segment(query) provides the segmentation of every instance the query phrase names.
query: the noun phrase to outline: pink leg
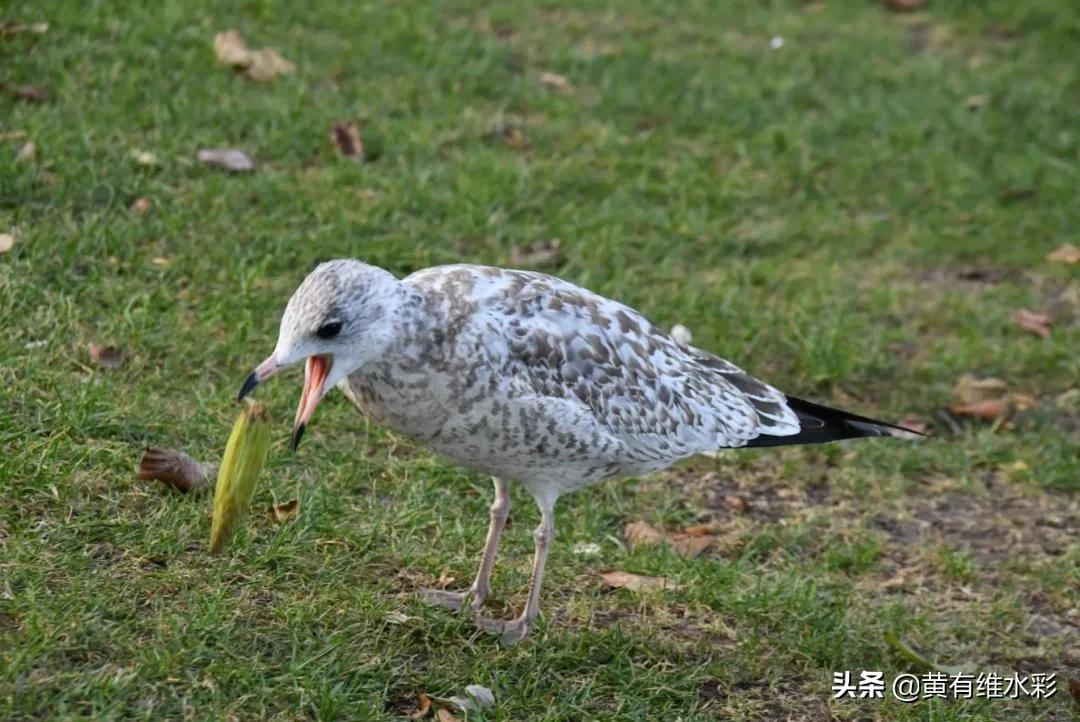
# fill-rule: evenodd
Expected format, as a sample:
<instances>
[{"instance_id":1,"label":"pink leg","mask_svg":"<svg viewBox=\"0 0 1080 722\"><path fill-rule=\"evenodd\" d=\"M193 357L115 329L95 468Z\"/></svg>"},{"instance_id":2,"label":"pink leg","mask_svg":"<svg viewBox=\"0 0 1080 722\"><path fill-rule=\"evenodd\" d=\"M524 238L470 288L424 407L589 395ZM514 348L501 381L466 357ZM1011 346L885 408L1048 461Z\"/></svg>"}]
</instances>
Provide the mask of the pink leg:
<instances>
[{"instance_id":1,"label":"pink leg","mask_svg":"<svg viewBox=\"0 0 1080 722\"><path fill-rule=\"evenodd\" d=\"M490 510L490 522L479 568L475 579L468 592L456 592L424 588L420 590L421 599L427 603L445 607L457 611L465 603L466 599L470 599L470 607L475 611L480 609L490 593L490 578L493 568L499 541L510 511L509 483L495 477L493 481L495 494Z\"/></svg>"},{"instance_id":2,"label":"pink leg","mask_svg":"<svg viewBox=\"0 0 1080 722\"><path fill-rule=\"evenodd\" d=\"M525 638L531 631L538 615L540 593L545 565L554 533L553 510L549 505L546 509L542 504L541 509L541 522L534 532L535 549L533 567L529 586L527 603L521 615L515 619L506 621L477 618L477 624L484 629L500 633L502 642L508 645L513 644Z\"/></svg>"}]
</instances>

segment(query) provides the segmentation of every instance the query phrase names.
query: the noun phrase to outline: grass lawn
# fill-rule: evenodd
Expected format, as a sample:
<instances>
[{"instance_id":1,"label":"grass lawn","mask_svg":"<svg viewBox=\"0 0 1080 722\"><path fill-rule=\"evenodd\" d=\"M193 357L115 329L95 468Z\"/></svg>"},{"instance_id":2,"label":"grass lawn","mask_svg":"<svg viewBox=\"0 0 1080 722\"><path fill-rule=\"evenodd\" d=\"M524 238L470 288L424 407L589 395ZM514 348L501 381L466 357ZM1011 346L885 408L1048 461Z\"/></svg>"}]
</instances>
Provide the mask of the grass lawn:
<instances>
[{"instance_id":1,"label":"grass lawn","mask_svg":"<svg viewBox=\"0 0 1080 722\"><path fill-rule=\"evenodd\" d=\"M925 12L895 15L873 2L541 2L212 2L118 3L8 0L0 21L49 22L45 34L0 29L0 231L15 238L0 260L0 719L404 719L422 693L445 699L474 683L492 688L499 704L468 720L1067 720L1076 714L1065 680L1080 677L1080 392L1080 266L1045 259L1060 244L1080 244L1080 8L1057 0L975 3L933 0ZM286 448L301 379L295 372L258 391L274 417L275 444L248 523L224 557L208 557L209 501L134 478L140 451L152 443L215 459L224 447L240 381L272 349L285 299L316 260L358 256L401 274L433 264L464 261L529 267L554 273L635 306L661 324L689 326L696 342L794 394L892 420L914 419L934 429L927 443L872 441L823 447L729 452L650 477L608 483L563 499L536 634L507 649L457 615L420 604L419 585L469 583L486 531L490 484L367 422L336 392L322 404L297 455ZM982 672L1058 673L1058 693L1050 700L833 700L834 671L922 672L882 638L890 630L932 659ZM537 511L518 487L495 578L496 610L509 616L523 605ZM1008 424L956 423L941 414L964 373L997 377L1028 400ZM296 74L260 84L216 64L212 37L228 28L296 63ZM628 546L622 529L635 520L673 531L711 522L717 543L691 560L664 546ZM605 587L599 573L614 569L671 578L680 588L640 594ZM207 147L242 147L260 164L253 174L232 174L194 160ZM341 158L328 139L332 124L357 121L368 160ZM1053 330L1042 339L1012 322L1021 307L1053 316ZM89 343L121 347L124 363L112 370L90 359ZM297 519L275 524L269 507L297 497ZM43 101L19 97L21 85L44 89Z\"/></svg>"}]
</instances>

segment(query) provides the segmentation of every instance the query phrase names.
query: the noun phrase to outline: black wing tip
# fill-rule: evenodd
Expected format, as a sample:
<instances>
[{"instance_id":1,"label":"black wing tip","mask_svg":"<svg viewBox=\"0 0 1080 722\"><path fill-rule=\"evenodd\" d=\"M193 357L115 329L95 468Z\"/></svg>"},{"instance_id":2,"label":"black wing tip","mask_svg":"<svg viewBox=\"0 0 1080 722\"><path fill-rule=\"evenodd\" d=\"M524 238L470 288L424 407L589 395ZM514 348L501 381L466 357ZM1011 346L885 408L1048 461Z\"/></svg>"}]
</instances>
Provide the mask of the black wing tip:
<instances>
[{"instance_id":1,"label":"black wing tip","mask_svg":"<svg viewBox=\"0 0 1080 722\"><path fill-rule=\"evenodd\" d=\"M767 446L813 444L856 438L880 437L916 440L926 438L926 434L903 426L873 419L801 399L796 397L786 396L788 405L798 418L802 428L799 433L788 436L760 436L750 442L748 446Z\"/></svg>"}]
</instances>

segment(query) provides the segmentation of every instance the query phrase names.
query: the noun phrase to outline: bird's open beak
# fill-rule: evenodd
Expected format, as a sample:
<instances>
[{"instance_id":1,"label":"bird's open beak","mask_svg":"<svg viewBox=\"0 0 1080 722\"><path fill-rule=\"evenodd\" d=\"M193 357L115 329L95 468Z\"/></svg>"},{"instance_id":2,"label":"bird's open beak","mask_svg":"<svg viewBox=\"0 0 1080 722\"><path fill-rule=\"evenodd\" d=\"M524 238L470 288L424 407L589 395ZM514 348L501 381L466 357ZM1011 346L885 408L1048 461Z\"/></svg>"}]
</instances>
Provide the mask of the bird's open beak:
<instances>
[{"instance_id":1,"label":"bird's open beak","mask_svg":"<svg viewBox=\"0 0 1080 722\"><path fill-rule=\"evenodd\" d=\"M332 365L332 356L309 356L306 361L304 386L296 415L291 445L294 452L304 433L307 424L321 399L328 390L324 387ZM238 400L242 400L259 384L277 373L282 368L272 354L254 370L244 382L238 395Z\"/></svg>"},{"instance_id":2,"label":"bird's open beak","mask_svg":"<svg viewBox=\"0 0 1080 722\"><path fill-rule=\"evenodd\" d=\"M305 430L307 424L321 399L326 393L325 383L330 372L332 361L330 356L316 356L307 357L305 368L305 376L302 394L296 415L294 430L292 437L292 450L296 450Z\"/></svg>"},{"instance_id":3,"label":"bird's open beak","mask_svg":"<svg viewBox=\"0 0 1080 722\"><path fill-rule=\"evenodd\" d=\"M277 373L280 368L276 358L273 354L256 367L249 375L244 382L238 395L238 401L242 400L260 383Z\"/></svg>"}]
</instances>

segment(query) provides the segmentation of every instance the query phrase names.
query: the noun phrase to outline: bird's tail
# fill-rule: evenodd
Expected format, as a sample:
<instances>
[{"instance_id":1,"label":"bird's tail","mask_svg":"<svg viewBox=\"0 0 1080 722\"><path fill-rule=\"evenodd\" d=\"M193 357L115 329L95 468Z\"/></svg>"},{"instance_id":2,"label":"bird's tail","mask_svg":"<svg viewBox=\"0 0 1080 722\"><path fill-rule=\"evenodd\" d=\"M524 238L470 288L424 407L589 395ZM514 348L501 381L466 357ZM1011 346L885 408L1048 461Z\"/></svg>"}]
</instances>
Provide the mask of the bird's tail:
<instances>
[{"instance_id":1,"label":"bird's tail","mask_svg":"<svg viewBox=\"0 0 1080 722\"><path fill-rule=\"evenodd\" d=\"M800 425L800 431L796 434L784 436L774 436L762 435L750 441L748 447L813 444L860 437L889 437L913 440L923 438L924 434L904 427L868 418L793 397L786 396L788 407L797 415Z\"/></svg>"}]
</instances>

